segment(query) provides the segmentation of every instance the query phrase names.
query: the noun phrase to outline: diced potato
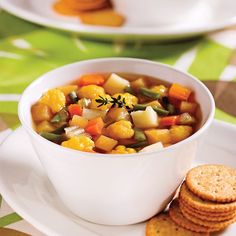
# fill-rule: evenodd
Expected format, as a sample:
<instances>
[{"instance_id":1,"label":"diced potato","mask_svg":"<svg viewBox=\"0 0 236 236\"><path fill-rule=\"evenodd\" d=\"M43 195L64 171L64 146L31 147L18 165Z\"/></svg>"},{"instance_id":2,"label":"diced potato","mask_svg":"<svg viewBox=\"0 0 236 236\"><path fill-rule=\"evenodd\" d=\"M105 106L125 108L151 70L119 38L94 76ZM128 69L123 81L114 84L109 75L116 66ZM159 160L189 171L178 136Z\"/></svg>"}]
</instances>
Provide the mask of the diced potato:
<instances>
[{"instance_id":1,"label":"diced potato","mask_svg":"<svg viewBox=\"0 0 236 236\"><path fill-rule=\"evenodd\" d=\"M82 87L78 90L78 94L79 98L87 98L91 99L95 98L99 96L104 96L105 94L104 88L100 86L94 85L87 85Z\"/></svg>"},{"instance_id":2,"label":"diced potato","mask_svg":"<svg viewBox=\"0 0 236 236\"><path fill-rule=\"evenodd\" d=\"M179 108L181 113L183 113L187 112L192 114L195 113L197 107L197 103L192 103L184 101L183 100L180 104L180 108Z\"/></svg>"},{"instance_id":3,"label":"diced potato","mask_svg":"<svg viewBox=\"0 0 236 236\"><path fill-rule=\"evenodd\" d=\"M68 85L64 86L58 87L59 90L63 92L65 96L66 96L73 91L77 91L78 90L78 86L76 85Z\"/></svg>"},{"instance_id":4,"label":"diced potato","mask_svg":"<svg viewBox=\"0 0 236 236\"><path fill-rule=\"evenodd\" d=\"M147 86L146 82L144 78L140 78L136 80L131 82L130 84L132 89L133 89L137 92L138 92L140 88L144 87L148 87Z\"/></svg>"},{"instance_id":5,"label":"diced potato","mask_svg":"<svg viewBox=\"0 0 236 236\"><path fill-rule=\"evenodd\" d=\"M160 142L158 142L147 146L139 151L140 152L145 152L158 151L163 149L164 148L162 143Z\"/></svg>"},{"instance_id":6,"label":"diced potato","mask_svg":"<svg viewBox=\"0 0 236 236\"><path fill-rule=\"evenodd\" d=\"M190 136L193 132L193 130L191 126L187 126L181 125L177 126L176 124L176 126L172 126L170 130L171 142L172 143L176 143L185 139Z\"/></svg>"},{"instance_id":7,"label":"diced potato","mask_svg":"<svg viewBox=\"0 0 236 236\"><path fill-rule=\"evenodd\" d=\"M145 111L137 111L131 112L131 116L134 124L136 128L144 128L142 129L149 128L154 128L158 126L158 116L156 112L155 112L151 106L148 106Z\"/></svg>"},{"instance_id":8,"label":"diced potato","mask_svg":"<svg viewBox=\"0 0 236 236\"><path fill-rule=\"evenodd\" d=\"M104 87L105 91L110 94L113 95L117 93L123 93L125 88L128 86L129 86L129 81L121 77L114 73L113 72L107 80L103 87Z\"/></svg>"},{"instance_id":9,"label":"diced potato","mask_svg":"<svg viewBox=\"0 0 236 236\"><path fill-rule=\"evenodd\" d=\"M53 132L51 131L55 130L55 128L52 124L47 121L43 121L37 125L36 128L36 129L38 133L45 132Z\"/></svg>"},{"instance_id":10,"label":"diced potato","mask_svg":"<svg viewBox=\"0 0 236 236\"><path fill-rule=\"evenodd\" d=\"M132 123L130 121L120 120L108 126L106 130L106 134L110 137L117 140L122 139L127 139L132 138L134 134L134 130L132 128Z\"/></svg>"},{"instance_id":11,"label":"diced potato","mask_svg":"<svg viewBox=\"0 0 236 236\"><path fill-rule=\"evenodd\" d=\"M102 111L94 109L90 109L84 108L82 113L82 117L83 117L89 120L99 117L104 118L106 115L107 111Z\"/></svg>"},{"instance_id":12,"label":"diced potato","mask_svg":"<svg viewBox=\"0 0 236 236\"><path fill-rule=\"evenodd\" d=\"M109 152L117 145L118 141L116 140L103 135L101 135L95 142L95 147L96 147L104 151Z\"/></svg>"},{"instance_id":13,"label":"diced potato","mask_svg":"<svg viewBox=\"0 0 236 236\"><path fill-rule=\"evenodd\" d=\"M75 114L69 122L69 125L72 126L76 126L81 128L85 128L88 123L88 119L85 118L81 116L76 115Z\"/></svg>"},{"instance_id":14,"label":"diced potato","mask_svg":"<svg viewBox=\"0 0 236 236\"><path fill-rule=\"evenodd\" d=\"M50 89L40 98L39 102L43 104L48 105L51 109L53 113L57 113L58 112L65 106L66 102L66 98L63 92L58 89Z\"/></svg>"},{"instance_id":15,"label":"diced potato","mask_svg":"<svg viewBox=\"0 0 236 236\"><path fill-rule=\"evenodd\" d=\"M32 117L35 122L49 121L52 117L53 116L50 108L48 105L40 103L37 103L32 106L31 111Z\"/></svg>"},{"instance_id":16,"label":"diced potato","mask_svg":"<svg viewBox=\"0 0 236 236\"><path fill-rule=\"evenodd\" d=\"M153 107L156 107L163 108L159 101L155 100L157 101L152 101L148 103L145 104L145 105Z\"/></svg>"},{"instance_id":17,"label":"diced potato","mask_svg":"<svg viewBox=\"0 0 236 236\"><path fill-rule=\"evenodd\" d=\"M128 111L126 110L128 109L122 108L111 108L108 113L107 115L108 121L112 121L127 120L129 121L130 120L130 116Z\"/></svg>"},{"instance_id":18,"label":"diced potato","mask_svg":"<svg viewBox=\"0 0 236 236\"><path fill-rule=\"evenodd\" d=\"M147 136L148 140L149 143L152 144L159 142L161 142L164 146L164 144L168 144L171 143L171 138L170 131L167 129L149 129L151 130L146 130L144 131L146 136Z\"/></svg>"}]
</instances>

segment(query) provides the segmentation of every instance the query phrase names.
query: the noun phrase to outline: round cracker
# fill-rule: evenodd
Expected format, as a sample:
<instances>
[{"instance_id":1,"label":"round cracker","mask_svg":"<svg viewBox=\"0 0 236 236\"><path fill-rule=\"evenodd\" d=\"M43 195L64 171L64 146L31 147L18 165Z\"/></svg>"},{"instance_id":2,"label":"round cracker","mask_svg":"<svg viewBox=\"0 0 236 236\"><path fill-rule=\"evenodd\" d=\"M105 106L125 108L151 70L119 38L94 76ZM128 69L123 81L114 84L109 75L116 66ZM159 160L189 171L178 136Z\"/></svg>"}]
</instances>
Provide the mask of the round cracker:
<instances>
[{"instance_id":1,"label":"round cracker","mask_svg":"<svg viewBox=\"0 0 236 236\"><path fill-rule=\"evenodd\" d=\"M201 211L212 212L229 212L235 210L236 210L236 202L228 203L218 203L210 201L204 200L200 198L191 192L187 187L186 183L184 182L181 187L180 192L180 199L181 199L193 208L194 208Z\"/></svg>"},{"instance_id":2,"label":"round cracker","mask_svg":"<svg viewBox=\"0 0 236 236\"><path fill-rule=\"evenodd\" d=\"M165 236L169 235L182 236L198 236L209 235L206 233L198 233L190 231L177 225L171 220L170 216L166 213L162 213L158 215L149 220L146 226L146 236Z\"/></svg>"},{"instance_id":3,"label":"round cracker","mask_svg":"<svg viewBox=\"0 0 236 236\"><path fill-rule=\"evenodd\" d=\"M213 228L219 228L219 230L221 230L225 228L236 221L236 217L233 218L233 219L222 221L218 222L220 221L212 221L202 220L198 218L191 215L185 211L182 211L183 216L194 223L202 226Z\"/></svg>"},{"instance_id":4,"label":"round cracker","mask_svg":"<svg viewBox=\"0 0 236 236\"><path fill-rule=\"evenodd\" d=\"M236 210L232 210L223 212L214 212L204 211L194 208L186 202L181 198L179 198L179 202L183 205L184 205L184 207L188 208L188 210L197 214L203 215L205 216L222 217L228 217L236 214Z\"/></svg>"},{"instance_id":5,"label":"round cracker","mask_svg":"<svg viewBox=\"0 0 236 236\"><path fill-rule=\"evenodd\" d=\"M226 202L232 202L236 200L236 169L231 168L223 165L201 165L190 170L186 177L186 183L189 189L195 194L203 199L213 201L225 203Z\"/></svg>"},{"instance_id":6,"label":"round cracker","mask_svg":"<svg viewBox=\"0 0 236 236\"><path fill-rule=\"evenodd\" d=\"M216 216L213 214L204 215L194 212L196 211L191 211L191 209L190 209L184 205L181 201L179 201L180 211L181 209L182 213L186 212L188 214L201 220L211 221L213 222L217 222L233 219L236 215L235 213L230 215L220 216Z\"/></svg>"},{"instance_id":7,"label":"round cracker","mask_svg":"<svg viewBox=\"0 0 236 236\"><path fill-rule=\"evenodd\" d=\"M194 223L186 218L185 218L180 209L179 204L177 199L175 199L171 204L169 209L169 213L172 220L178 225L184 228L194 232L203 233L208 233L212 232L219 231L219 229L218 227L212 228L199 225Z\"/></svg>"}]
</instances>

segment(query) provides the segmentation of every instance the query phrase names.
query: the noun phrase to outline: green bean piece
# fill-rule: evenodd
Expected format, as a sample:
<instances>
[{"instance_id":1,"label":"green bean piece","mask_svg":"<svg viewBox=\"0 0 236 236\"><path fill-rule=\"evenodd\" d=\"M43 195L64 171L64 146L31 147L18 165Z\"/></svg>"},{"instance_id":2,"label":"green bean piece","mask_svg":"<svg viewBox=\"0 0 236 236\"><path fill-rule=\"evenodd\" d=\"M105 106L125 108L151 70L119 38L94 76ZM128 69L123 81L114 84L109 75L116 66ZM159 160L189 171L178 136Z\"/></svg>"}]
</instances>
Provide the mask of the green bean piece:
<instances>
[{"instance_id":1,"label":"green bean piece","mask_svg":"<svg viewBox=\"0 0 236 236\"><path fill-rule=\"evenodd\" d=\"M67 121L68 117L69 119L69 114L65 108L61 109L51 120L50 119L51 123L59 123L65 121Z\"/></svg>"},{"instance_id":2,"label":"green bean piece","mask_svg":"<svg viewBox=\"0 0 236 236\"><path fill-rule=\"evenodd\" d=\"M148 142L146 141L142 141L140 142L139 142L131 144L126 145L127 148L137 148L145 146L149 145L148 144Z\"/></svg>"},{"instance_id":3,"label":"green bean piece","mask_svg":"<svg viewBox=\"0 0 236 236\"><path fill-rule=\"evenodd\" d=\"M168 110L170 115L173 115L175 113L175 109L174 105L173 105L169 103L167 105L167 110Z\"/></svg>"},{"instance_id":4,"label":"green bean piece","mask_svg":"<svg viewBox=\"0 0 236 236\"><path fill-rule=\"evenodd\" d=\"M134 136L135 140L141 142L142 141L146 141L146 137L143 131L139 129L136 129L135 127L134 132Z\"/></svg>"},{"instance_id":5,"label":"green bean piece","mask_svg":"<svg viewBox=\"0 0 236 236\"><path fill-rule=\"evenodd\" d=\"M161 95L160 94L149 89L143 87L143 88L140 89L140 92L142 95L152 99L156 99L160 98Z\"/></svg>"},{"instance_id":6,"label":"green bean piece","mask_svg":"<svg viewBox=\"0 0 236 236\"><path fill-rule=\"evenodd\" d=\"M156 106L151 106L155 112L159 115L163 116L167 116L169 113L170 112L166 110L158 107ZM137 104L135 105L134 105L133 109L134 111L141 110L145 110L147 106L148 105L141 104Z\"/></svg>"},{"instance_id":7,"label":"green bean piece","mask_svg":"<svg viewBox=\"0 0 236 236\"><path fill-rule=\"evenodd\" d=\"M41 132L40 135L46 139L53 142L58 142L63 140L63 135L56 134L48 132Z\"/></svg>"},{"instance_id":8,"label":"green bean piece","mask_svg":"<svg viewBox=\"0 0 236 236\"><path fill-rule=\"evenodd\" d=\"M67 127L67 123L64 124L53 131L51 132L54 134L61 134L65 132L64 129L65 128Z\"/></svg>"},{"instance_id":9,"label":"green bean piece","mask_svg":"<svg viewBox=\"0 0 236 236\"><path fill-rule=\"evenodd\" d=\"M72 103L74 103L78 102L79 99L75 91L71 91L73 92L70 92L68 96L70 99Z\"/></svg>"},{"instance_id":10,"label":"green bean piece","mask_svg":"<svg viewBox=\"0 0 236 236\"><path fill-rule=\"evenodd\" d=\"M141 110L145 110L147 107L147 105L143 104L137 104L133 106L133 110L136 111Z\"/></svg>"},{"instance_id":11,"label":"green bean piece","mask_svg":"<svg viewBox=\"0 0 236 236\"><path fill-rule=\"evenodd\" d=\"M125 86L124 92L131 93L129 94L135 95L135 93L133 89L129 86L127 86L126 88Z\"/></svg>"}]
</instances>

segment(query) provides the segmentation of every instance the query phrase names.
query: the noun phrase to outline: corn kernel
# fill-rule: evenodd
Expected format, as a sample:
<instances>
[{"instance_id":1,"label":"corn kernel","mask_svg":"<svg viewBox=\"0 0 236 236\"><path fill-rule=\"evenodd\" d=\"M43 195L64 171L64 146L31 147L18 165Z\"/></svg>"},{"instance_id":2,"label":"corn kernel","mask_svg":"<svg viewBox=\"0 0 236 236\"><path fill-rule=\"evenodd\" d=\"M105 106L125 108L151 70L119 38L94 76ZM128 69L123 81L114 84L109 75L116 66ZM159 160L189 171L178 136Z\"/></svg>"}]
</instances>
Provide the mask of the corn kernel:
<instances>
[{"instance_id":1,"label":"corn kernel","mask_svg":"<svg viewBox=\"0 0 236 236\"><path fill-rule=\"evenodd\" d=\"M125 146L121 145L118 146L109 153L114 154L129 154L136 153L136 150L132 148L126 148Z\"/></svg>"}]
</instances>

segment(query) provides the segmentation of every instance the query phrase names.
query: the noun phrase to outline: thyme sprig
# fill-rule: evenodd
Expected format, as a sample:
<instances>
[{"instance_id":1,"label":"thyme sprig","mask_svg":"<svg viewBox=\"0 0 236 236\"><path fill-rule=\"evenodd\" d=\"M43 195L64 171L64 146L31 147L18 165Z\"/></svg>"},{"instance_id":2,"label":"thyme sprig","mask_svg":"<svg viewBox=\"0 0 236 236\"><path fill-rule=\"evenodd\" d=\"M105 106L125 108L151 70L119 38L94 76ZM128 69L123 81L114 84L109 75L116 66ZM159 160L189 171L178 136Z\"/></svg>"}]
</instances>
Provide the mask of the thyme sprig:
<instances>
[{"instance_id":1,"label":"thyme sprig","mask_svg":"<svg viewBox=\"0 0 236 236\"><path fill-rule=\"evenodd\" d=\"M99 96L99 98L95 100L98 104L99 103L98 107L102 107L101 106L109 104L109 103L112 104L111 108L114 108L116 106L119 108L126 107L124 108L130 109L130 107L126 105L126 103L125 98L122 98L121 95L118 95L117 98L113 97L110 98L112 99L109 99L105 97Z\"/></svg>"}]
</instances>

